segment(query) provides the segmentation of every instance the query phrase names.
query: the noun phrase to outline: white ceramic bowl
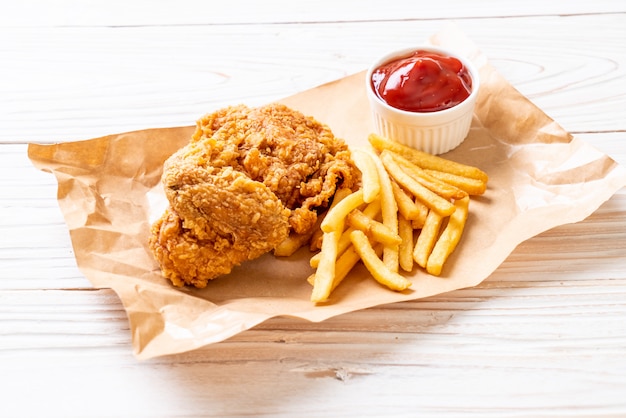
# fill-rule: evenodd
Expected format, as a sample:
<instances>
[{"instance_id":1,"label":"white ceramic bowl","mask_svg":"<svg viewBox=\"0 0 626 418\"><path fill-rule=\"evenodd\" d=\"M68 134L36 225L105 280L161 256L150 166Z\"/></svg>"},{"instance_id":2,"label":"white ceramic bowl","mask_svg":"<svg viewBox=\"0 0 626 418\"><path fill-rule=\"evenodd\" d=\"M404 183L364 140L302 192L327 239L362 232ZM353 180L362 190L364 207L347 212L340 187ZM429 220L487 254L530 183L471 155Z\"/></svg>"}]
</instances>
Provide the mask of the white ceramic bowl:
<instances>
[{"instance_id":1,"label":"white ceramic bowl","mask_svg":"<svg viewBox=\"0 0 626 418\"><path fill-rule=\"evenodd\" d=\"M375 61L367 72L366 81L366 90L373 116L375 132L382 136L431 154L442 154L455 148L462 143L468 134L470 127L480 84L477 70L469 60L451 51L442 48L424 45L395 51L388 54ZM442 110L429 112L417 112L402 110L392 107L380 98L373 89L371 81L372 75L377 68L389 62L399 58L405 57L418 50L431 52L456 58L465 66L472 80L471 94L462 102L450 108Z\"/></svg>"}]
</instances>

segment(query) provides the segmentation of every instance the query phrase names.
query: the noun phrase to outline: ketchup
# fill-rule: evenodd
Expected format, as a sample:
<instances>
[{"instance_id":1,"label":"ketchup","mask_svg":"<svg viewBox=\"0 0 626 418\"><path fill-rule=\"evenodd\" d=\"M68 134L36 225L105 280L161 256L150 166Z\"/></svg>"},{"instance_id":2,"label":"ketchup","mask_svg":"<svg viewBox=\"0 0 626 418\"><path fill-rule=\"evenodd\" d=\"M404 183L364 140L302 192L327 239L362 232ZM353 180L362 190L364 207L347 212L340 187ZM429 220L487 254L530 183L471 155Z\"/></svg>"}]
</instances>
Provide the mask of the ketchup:
<instances>
[{"instance_id":1,"label":"ketchup","mask_svg":"<svg viewBox=\"0 0 626 418\"><path fill-rule=\"evenodd\" d=\"M425 51L417 51L406 57L397 59L381 66L373 72L371 82L375 92L387 104L398 109L414 112L432 112L450 108L464 101L471 94L472 81L468 71L462 63L456 58Z\"/></svg>"}]
</instances>

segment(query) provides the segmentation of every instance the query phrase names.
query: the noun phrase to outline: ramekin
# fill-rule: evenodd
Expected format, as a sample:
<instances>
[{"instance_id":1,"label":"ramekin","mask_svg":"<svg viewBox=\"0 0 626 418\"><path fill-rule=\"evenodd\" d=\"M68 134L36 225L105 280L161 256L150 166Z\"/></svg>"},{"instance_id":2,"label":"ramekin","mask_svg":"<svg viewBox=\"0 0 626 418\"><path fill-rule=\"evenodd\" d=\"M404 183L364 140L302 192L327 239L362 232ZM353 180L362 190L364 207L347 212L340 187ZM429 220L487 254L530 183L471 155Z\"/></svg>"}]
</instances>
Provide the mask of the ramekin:
<instances>
[{"instance_id":1,"label":"ramekin","mask_svg":"<svg viewBox=\"0 0 626 418\"><path fill-rule=\"evenodd\" d=\"M368 69L365 81L367 94L370 104L376 133L384 137L431 154L442 154L455 148L461 144L467 136L470 128L480 85L478 72L472 62L460 55L443 48L426 45L419 45L414 47L406 48L391 52L376 60ZM372 86L371 80L373 72L384 64L399 58L405 57L418 50L436 53L456 58L466 67L472 80L472 86L470 94L464 101L448 109L431 112L416 112L401 110L393 107L386 103L377 95Z\"/></svg>"}]
</instances>

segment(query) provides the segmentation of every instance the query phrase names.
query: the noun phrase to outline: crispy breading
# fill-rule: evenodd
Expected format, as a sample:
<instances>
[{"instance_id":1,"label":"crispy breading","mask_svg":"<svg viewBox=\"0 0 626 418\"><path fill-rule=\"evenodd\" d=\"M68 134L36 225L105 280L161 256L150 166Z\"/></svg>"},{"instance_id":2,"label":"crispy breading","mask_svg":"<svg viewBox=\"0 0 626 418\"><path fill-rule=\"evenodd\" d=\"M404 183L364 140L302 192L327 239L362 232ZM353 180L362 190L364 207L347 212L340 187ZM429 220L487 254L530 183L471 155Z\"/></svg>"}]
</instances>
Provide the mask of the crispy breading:
<instances>
[{"instance_id":1,"label":"crispy breading","mask_svg":"<svg viewBox=\"0 0 626 418\"><path fill-rule=\"evenodd\" d=\"M208 280L229 272L234 266L268 252L285 239L291 231L303 234L314 228L318 212L328 206L338 186L352 187L358 182L360 174L352 162L347 145L335 137L326 125L280 104L274 104L253 109L242 105L219 110L200 119L189 144L170 157L165 163L162 181L170 207L153 227L150 245L166 277L177 285L191 284L197 287L205 287Z\"/></svg>"},{"instance_id":2,"label":"crispy breading","mask_svg":"<svg viewBox=\"0 0 626 418\"><path fill-rule=\"evenodd\" d=\"M189 284L198 287L205 287L208 280L223 274L229 273L233 267L244 261L258 257L274 248L289 235L288 216L289 212L271 191L261 183L250 180L240 173L229 169L221 172L220 176L207 176L209 181L186 185L182 185L177 194L175 204L168 208L159 220L153 225L150 245L157 259L160 263L163 274L178 286ZM180 215L174 207L181 208L184 215Z\"/></svg>"}]
</instances>

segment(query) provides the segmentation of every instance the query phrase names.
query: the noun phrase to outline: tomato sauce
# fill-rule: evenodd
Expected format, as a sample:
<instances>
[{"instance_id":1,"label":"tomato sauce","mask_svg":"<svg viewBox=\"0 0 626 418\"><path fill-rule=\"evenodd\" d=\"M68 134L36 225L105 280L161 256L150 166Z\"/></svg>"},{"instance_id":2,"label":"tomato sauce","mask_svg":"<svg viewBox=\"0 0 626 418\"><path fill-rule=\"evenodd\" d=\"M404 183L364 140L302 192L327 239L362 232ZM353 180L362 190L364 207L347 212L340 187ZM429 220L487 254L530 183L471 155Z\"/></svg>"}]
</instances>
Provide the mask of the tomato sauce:
<instances>
[{"instance_id":1,"label":"tomato sauce","mask_svg":"<svg viewBox=\"0 0 626 418\"><path fill-rule=\"evenodd\" d=\"M391 106L398 109L414 112L432 112L450 108L462 102L470 95L472 86L471 76L463 64L456 58L425 51L417 51L406 57L397 59L382 65L373 72L371 83L378 97Z\"/></svg>"}]
</instances>

